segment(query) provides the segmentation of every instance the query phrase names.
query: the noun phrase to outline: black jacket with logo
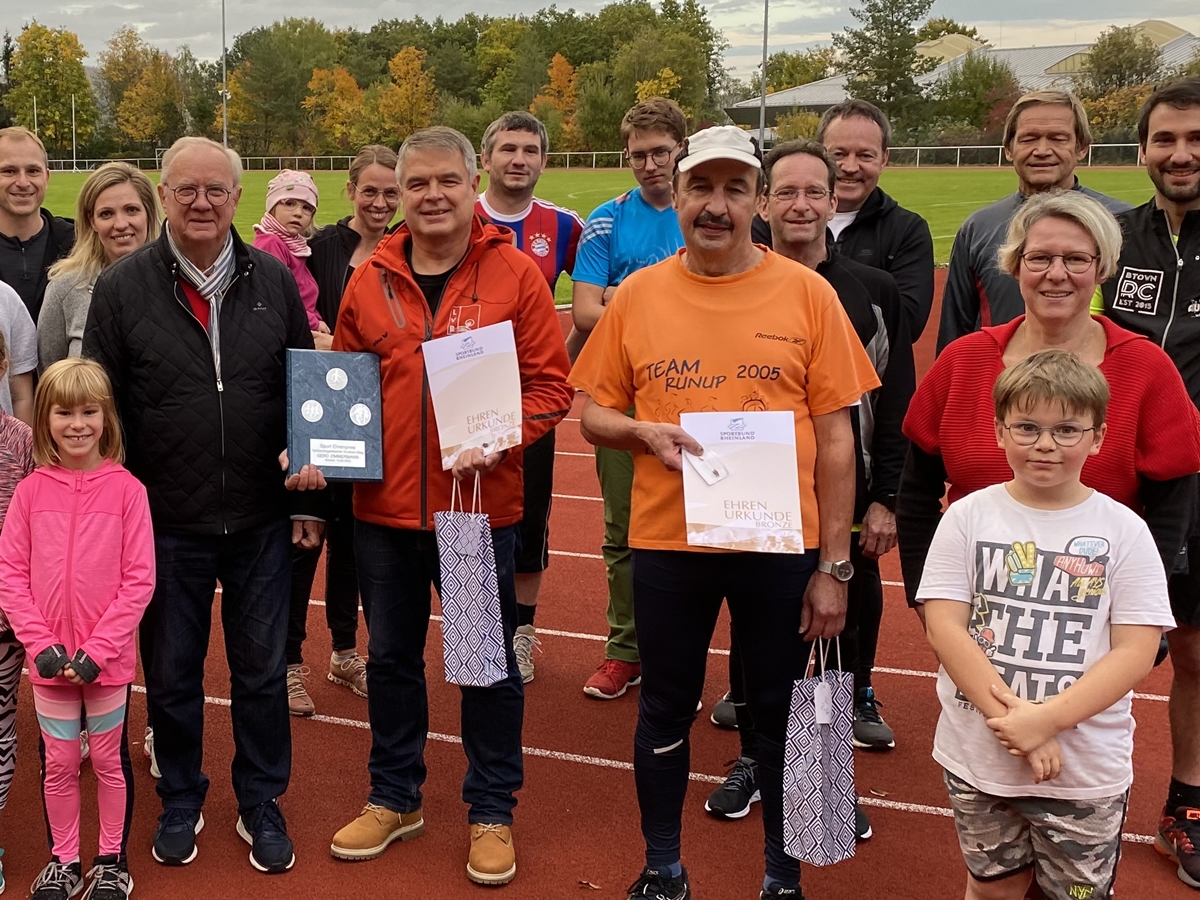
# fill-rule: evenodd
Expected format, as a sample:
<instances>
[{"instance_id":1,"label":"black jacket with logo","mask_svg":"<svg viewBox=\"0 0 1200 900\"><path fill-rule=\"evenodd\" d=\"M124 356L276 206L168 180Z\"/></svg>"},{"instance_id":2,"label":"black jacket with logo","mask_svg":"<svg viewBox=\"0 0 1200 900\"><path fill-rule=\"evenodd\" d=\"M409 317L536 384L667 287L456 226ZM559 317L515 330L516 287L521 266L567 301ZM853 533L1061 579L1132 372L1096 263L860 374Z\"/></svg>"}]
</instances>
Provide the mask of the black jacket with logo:
<instances>
[{"instance_id":1,"label":"black jacket with logo","mask_svg":"<svg viewBox=\"0 0 1200 900\"><path fill-rule=\"evenodd\" d=\"M289 500L277 458L286 445L287 394L285 352L287 348L312 349L313 340L293 276L276 258L243 243L234 231L236 274L220 306L220 372L216 368L208 333L195 316L180 282L179 268L164 234L157 241L131 253L104 271L95 285L83 342L84 355L102 362L111 378L125 434L127 468L146 485L156 532L196 535L234 533L287 515L295 504L320 508L318 497Z\"/></svg>"},{"instance_id":2,"label":"black jacket with logo","mask_svg":"<svg viewBox=\"0 0 1200 900\"><path fill-rule=\"evenodd\" d=\"M318 286L317 310L322 320L332 328L337 319L343 293L351 275L350 262L362 236L348 225L352 217L348 215L336 223L322 227L309 242L311 253L306 262Z\"/></svg>"},{"instance_id":3,"label":"black jacket with logo","mask_svg":"<svg viewBox=\"0 0 1200 900\"><path fill-rule=\"evenodd\" d=\"M1200 210L1188 212L1184 217L1177 243L1172 240L1167 216L1153 198L1141 206L1118 215L1124 238L1117 273L1102 286L1105 313L1123 328L1146 336L1160 345L1175 363L1194 402L1200 407Z\"/></svg>"}]
</instances>

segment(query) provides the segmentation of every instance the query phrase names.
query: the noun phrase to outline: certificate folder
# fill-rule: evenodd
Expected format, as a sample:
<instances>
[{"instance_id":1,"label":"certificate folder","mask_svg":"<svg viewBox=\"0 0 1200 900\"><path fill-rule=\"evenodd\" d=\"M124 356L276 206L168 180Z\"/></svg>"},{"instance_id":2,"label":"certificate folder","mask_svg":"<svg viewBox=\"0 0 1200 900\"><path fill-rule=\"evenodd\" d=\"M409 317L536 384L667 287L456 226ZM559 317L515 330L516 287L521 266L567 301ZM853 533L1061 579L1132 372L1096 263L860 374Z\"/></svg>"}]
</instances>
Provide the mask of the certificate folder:
<instances>
[{"instance_id":1,"label":"certificate folder","mask_svg":"<svg viewBox=\"0 0 1200 900\"><path fill-rule=\"evenodd\" d=\"M321 469L328 481L377 482L383 481L380 370L379 359L376 354L288 349L286 355L288 386L288 437L289 474L296 474L303 465L312 463Z\"/></svg>"}]
</instances>

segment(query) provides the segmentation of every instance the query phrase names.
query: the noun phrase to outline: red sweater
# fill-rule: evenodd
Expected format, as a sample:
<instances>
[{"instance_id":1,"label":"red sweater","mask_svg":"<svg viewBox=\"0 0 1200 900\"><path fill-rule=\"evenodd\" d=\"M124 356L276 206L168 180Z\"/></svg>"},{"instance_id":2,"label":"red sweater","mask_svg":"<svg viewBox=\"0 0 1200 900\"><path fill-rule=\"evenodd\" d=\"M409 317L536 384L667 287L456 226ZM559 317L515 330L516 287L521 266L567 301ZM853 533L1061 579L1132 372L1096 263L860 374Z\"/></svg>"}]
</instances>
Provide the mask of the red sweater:
<instances>
[{"instance_id":1,"label":"red sweater","mask_svg":"<svg viewBox=\"0 0 1200 900\"><path fill-rule=\"evenodd\" d=\"M1101 370L1110 384L1111 398L1107 416L1108 431L1099 453L1087 461L1081 473L1082 482L1141 513L1138 478L1165 481L1200 472L1200 417L1171 359L1155 344L1112 323L1108 318L1096 317L1104 328L1107 344ZM947 346L918 387L904 421L903 432L924 452L943 457L949 485L949 503L981 488L1011 480L1012 472L994 437L993 384L1004 368L1002 356L1017 327L1025 320L1021 318L959 338Z\"/></svg>"}]
</instances>

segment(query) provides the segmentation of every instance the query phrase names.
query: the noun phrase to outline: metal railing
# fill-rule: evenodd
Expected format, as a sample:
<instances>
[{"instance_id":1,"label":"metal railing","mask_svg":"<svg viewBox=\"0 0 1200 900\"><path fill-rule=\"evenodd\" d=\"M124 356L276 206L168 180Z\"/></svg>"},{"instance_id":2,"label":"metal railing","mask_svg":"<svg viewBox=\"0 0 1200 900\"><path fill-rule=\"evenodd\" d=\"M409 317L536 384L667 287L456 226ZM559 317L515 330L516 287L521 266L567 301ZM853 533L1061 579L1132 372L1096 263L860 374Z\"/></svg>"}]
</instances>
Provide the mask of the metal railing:
<instances>
[{"instance_id":1,"label":"metal railing","mask_svg":"<svg viewBox=\"0 0 1200 900\"><path fill-rule=\"evenodd\" d=\"M947 146L891 147L890 152L890 165L898 167L1003 167L1008 165L1001 145L962 145ZM242 156L245 171L277 171L287 168L309 171L346 171L354 157L346 155L317 156L278 155L274 156ZM623 151L578 151L548 153L548 167L570 169L602 169L625 168ZM1139 164L1138 144L1134 143L1091 144L1084 165L1135 166ZM114 159L80 159L73 164L72 160L51 159L49 164L52 171L88 171ZM140 169L158 170L161 157L129 157L119 159Z\"/></svg>"}]
</instances>

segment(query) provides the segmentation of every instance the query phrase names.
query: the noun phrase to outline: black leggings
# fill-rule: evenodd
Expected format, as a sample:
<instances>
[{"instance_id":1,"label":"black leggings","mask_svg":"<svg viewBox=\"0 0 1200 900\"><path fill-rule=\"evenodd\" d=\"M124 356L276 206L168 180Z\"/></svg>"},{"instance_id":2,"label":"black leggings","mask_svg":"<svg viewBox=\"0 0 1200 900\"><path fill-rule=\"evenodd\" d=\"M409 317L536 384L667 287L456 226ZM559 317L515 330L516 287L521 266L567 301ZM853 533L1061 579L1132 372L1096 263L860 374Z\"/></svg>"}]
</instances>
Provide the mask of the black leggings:
<instances>
[{"instance_id":1,"label":"black leggings","mask_svg":"<svg viewBox=\"0 0 1200 900\"><path fill-rule=\"evenodd\" d=\"M336 484L331 487L333 513L325 528L325 542L327 547L325 605L326 621L332 637L333 651L353 650L357 643L359 591L353 540L352 488L351 484ZM294 545L292 553L291 595L285 653L287 665L302 664L302 645L306 637L306 626L309 603L321 549L304 550Z\"/></svg>"},{"instance_id":2,"label":"black leggings","mask_svg":"<svg viewBox=\"0 0 1200 900\"><path fill-rule=\"evenodd\" d=\"M681 820L690 764L689 733L703 689L708 650L722 601L726 599L745 654L742 663L747 706L757 723L759 783L762 798L767 876L785 885L799 883L799 863L783 849L782 778L784 746L793 680L803 676L809 648L798 633L803 594L818 559L816 550L802 555L751 553L717 553L633 550L634 611L643 671L634 752L635 776L648 866L666 866L680 860Z\"/></svg>"},{"instance_id":3,"label":"black leggings","mask_svg":"<svg viewBox=\"0 0 1200 900\"><path fill-rule=\"evenodd\" d=\"M851 560L856 572L848 587L846 624L841 637L843 667L854 672L856 691L870 686L877 647L883 608L882 586L878 560L864 557L854 539L851 550ZM757 761L760 753L753 717L745 701L744 680L742 670L742 653L734 629L731 624L729 668L730 698L736 713L741 745L741 756Z\"/></svg>"}]
</instances>

